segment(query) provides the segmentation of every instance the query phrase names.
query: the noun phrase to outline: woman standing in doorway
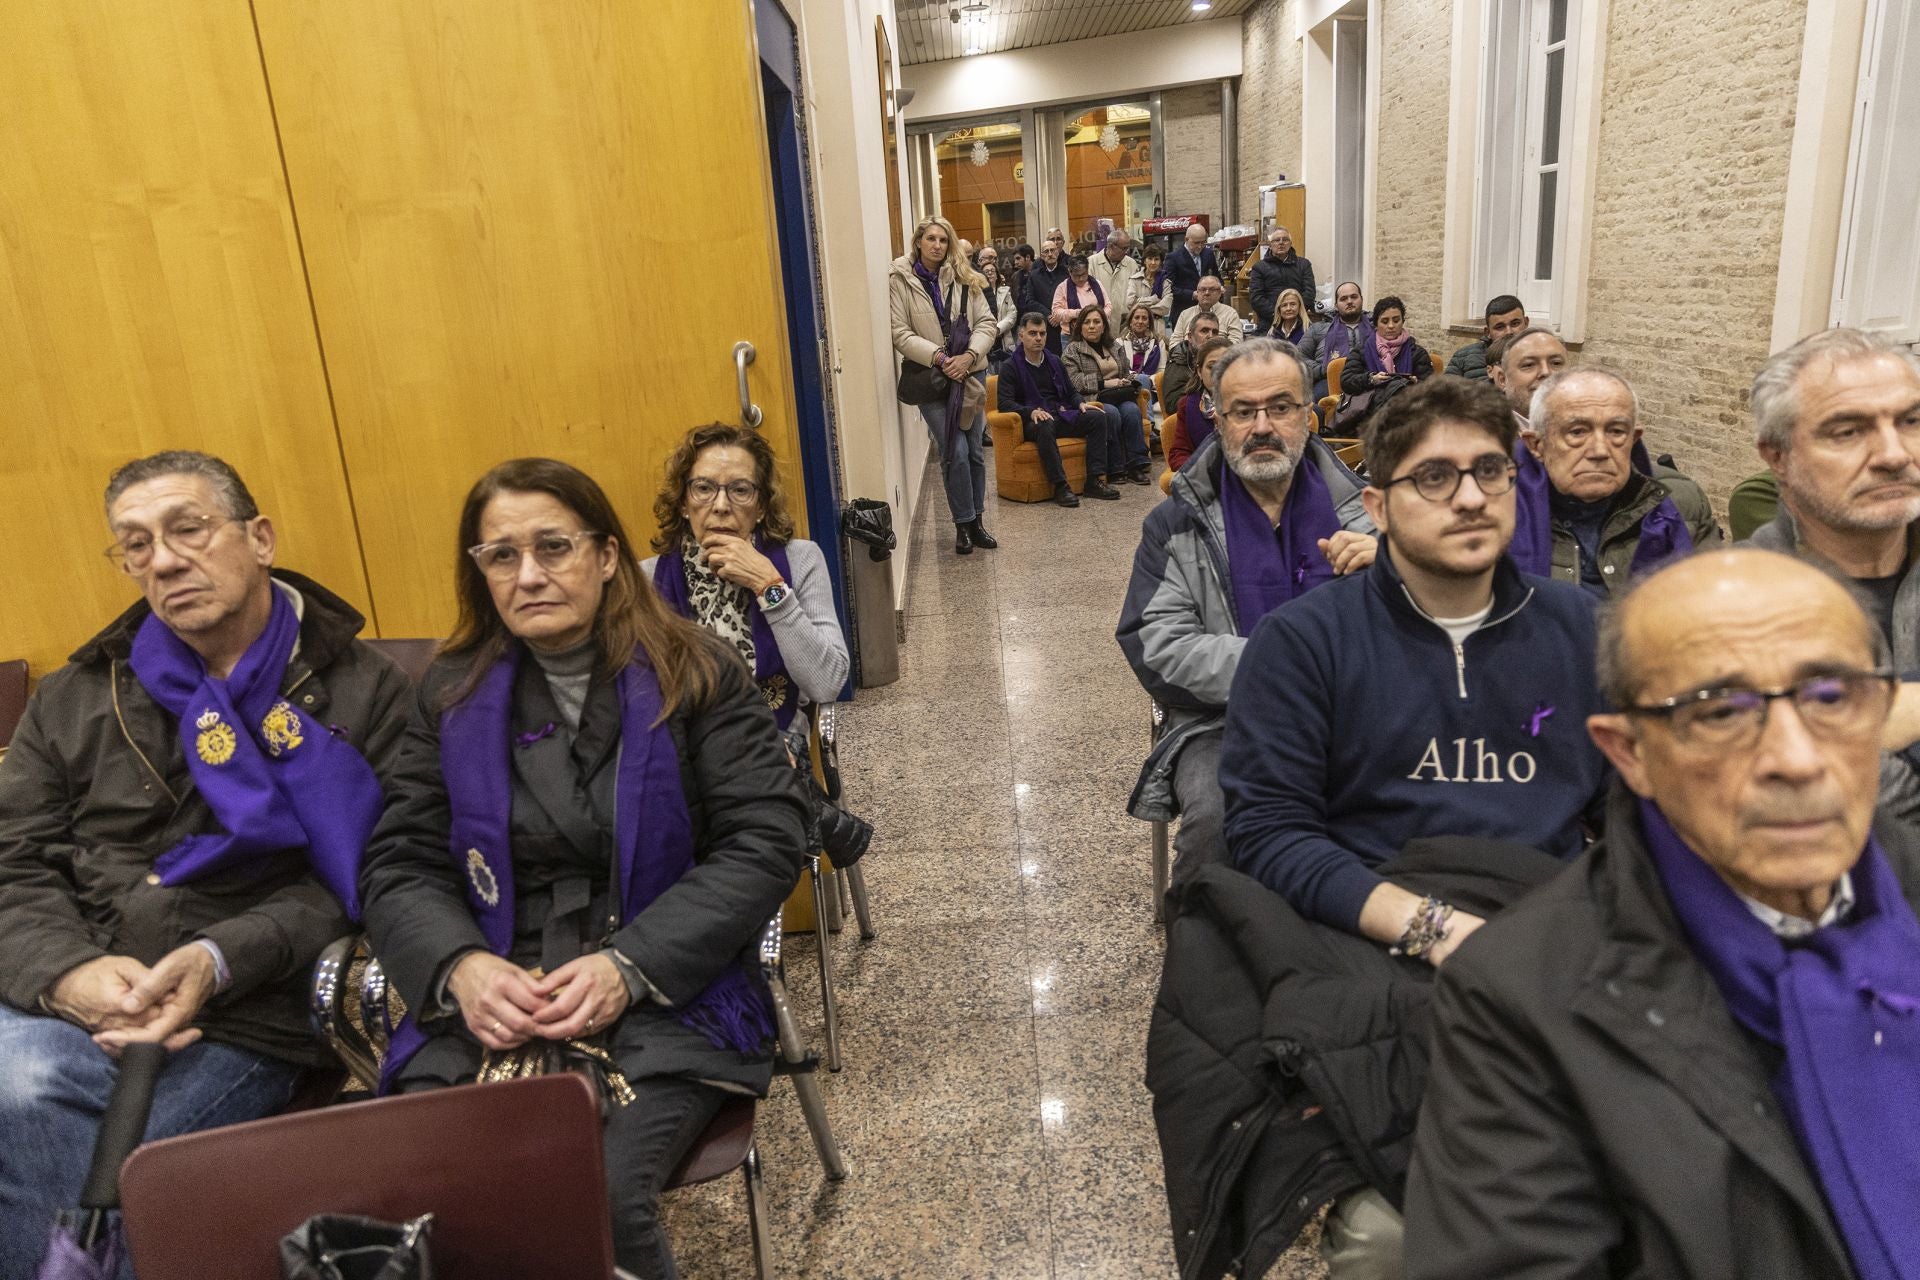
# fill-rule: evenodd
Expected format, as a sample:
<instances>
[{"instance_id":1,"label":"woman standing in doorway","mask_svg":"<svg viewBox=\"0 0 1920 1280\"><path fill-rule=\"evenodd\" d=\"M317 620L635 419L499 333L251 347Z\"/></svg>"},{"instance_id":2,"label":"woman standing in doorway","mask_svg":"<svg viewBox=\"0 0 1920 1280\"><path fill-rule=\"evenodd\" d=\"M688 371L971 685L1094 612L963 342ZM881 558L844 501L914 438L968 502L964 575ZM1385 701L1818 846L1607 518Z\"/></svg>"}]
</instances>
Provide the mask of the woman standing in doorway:
<instances>
[{"instance_id":1,"label":"woman standing in doorway","mask_svg":"<svg viewBox=\"0 0 1920 1280\"><path fill-rule=\"evenodd\" d=\"M888 279L893 347L905 364L927 366L946 379L946 395L918 406L940 459L947 501L956 530L954 551L965 556L976 546L991 549L998 546L981 521L986 492L984 386L968 375L985 365L997 328L977 273L953 254L956 238L947 220L932 216L916 226L910 252L892 263Z\"/></svg>"}]
</instances>

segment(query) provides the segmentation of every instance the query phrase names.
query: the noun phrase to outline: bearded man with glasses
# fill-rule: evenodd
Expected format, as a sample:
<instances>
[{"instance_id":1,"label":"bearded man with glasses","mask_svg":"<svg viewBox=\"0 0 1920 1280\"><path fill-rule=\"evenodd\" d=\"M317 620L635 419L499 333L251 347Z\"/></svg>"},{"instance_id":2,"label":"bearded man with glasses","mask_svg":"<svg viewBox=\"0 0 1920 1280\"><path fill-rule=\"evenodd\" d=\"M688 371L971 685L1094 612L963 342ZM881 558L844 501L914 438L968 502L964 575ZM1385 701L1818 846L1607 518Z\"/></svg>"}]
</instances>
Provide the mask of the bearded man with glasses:
<instances>
[{"instance_id":1,"label":"bearded man with glasses","mask_svg":"<svg viewBox=\"0 0 1920 1280\"><path fill-rule=\"evenodd\" d=\"M1177 876L1224 856L1219 778L1220 738L1229 688L1253 628L1271 609L1336 576L1363 569L1374 558L1374 524L1361 503L1362 483L1312 430L1306 392L1311 370L1290 344L1257 338L1230 349L1214 366L1218 425L1171 481L1169 496L1145 521L1116 638L1142 685L1166 712L1164 730L1144 766L1129 810L1144 821L1182 820L1175 838Z\"/></svg>"},{"instance_id":2,"label":"bearded man with glasses","mask_svg":"<svg viewBox=\"0 0 1920 1280\"><path fill-rule=\"evenodd\" d=\"M1815 568L1775 552L1741 549L1696 556L1653 574L1608 613L1598 642L1601 686L1616 710L1589 718L1586 729L1618 770L1603 840L1550 885L1492 923L1441 974L1433 1004L1433 1063L1407 1189L1408 1276L1906 1277L1920 1274L1920 1093L1920 842L1874 801L1893 684L1885 640L1844 586Z\"/></svg>"},{"instance_id":3,"label":"bearded man with glasses","mask_svg":"<svg viewBox=\"0 0 1920 1280\"><path fill-rule=\"evenodd\" d=\"M1594 678L1594 600L1576 586L1521 574L1506 553L1514 524L1514 418L1491 385L1440 376L1394 397L1369 424L1364 504L1382 539L1370 566L1274 608L1247 639L1227 701L1220 760L1227 848L1234 867L1203 870L1180 905L1192 927L1172 934L1151 1045L1176 1023L1193 1030L1193 1045L1253 1044L1214 1073L1175 1053L1148 1065L1164 1146L1264 1117L1229 1149L1261 1152L1238 1176L1201 1151L1192 1179L1175 1179L1185 1159L1168 1156L1169 1184L1226 1189L1249 1221L1278 1223L1273 1240L1238 1241L1236 1255L1286 1241L1331 1199L1321 1246L1335 1279L1402 1274L1399 1203L1425 1059L1424 1014L1431 976L1487 916L1582 852L1583 822L1602 798L1606 764L1582 727L1601 706ZM1244 1079L1273 1082L1244 1096Z\"/></svg>"},{"instance_id":4,"label":"bearded man with glasses","mask_svg":"<svg viewBox=\"0 0 1920 1280\"><path fill-rule=\"evenodd\" d=\"M407 721L408 679L356 638L365 620L351 605L312 580L275 566L276 532L230 465L206 454L176 450L125 464L108 482L105 512L115 540L106 553L144 596L38 685L0 772L0 1278L34 1274L54 1211L76 1201L123 1047L153 1041L168 1049L147 1133L149 1140L272 1114L285 1106L304 1068L324 1062L305 1013L306 977L317 956L359 918L358 870Z\"/></svg>"}]
</instances>

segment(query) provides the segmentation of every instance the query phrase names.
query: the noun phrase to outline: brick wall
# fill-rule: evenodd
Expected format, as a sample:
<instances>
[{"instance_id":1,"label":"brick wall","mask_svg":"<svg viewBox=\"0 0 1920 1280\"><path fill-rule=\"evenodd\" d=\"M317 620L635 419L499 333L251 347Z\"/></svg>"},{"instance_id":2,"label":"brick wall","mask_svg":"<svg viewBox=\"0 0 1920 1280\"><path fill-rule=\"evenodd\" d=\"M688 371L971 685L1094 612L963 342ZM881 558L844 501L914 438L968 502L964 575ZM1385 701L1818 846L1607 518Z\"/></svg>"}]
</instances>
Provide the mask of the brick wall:
<instances>
[{"instance_id":1,"label":"brick wall","mask_svg":"<svg viewBox=\"0 0 1920 1280\"><path fill-rule=\"evenodd\" d=\"M1252 224L1258 215L1258 186L1274 182L1281 172L1296 180L1300 177L1300 117L1302 105L1302 49L1296 34L1295 0L1262 0L1247 11L1243 20L1243 66L1238 107L1240 213L1242 220Z\"/></svg>"},{"instance_id":2,"label":"brick wall","mask_svg":"<svg viewBox=\"0 0 1920 1280\"><path fill-rule=\"evenodd\" d=\"M1587 336L1581 357L1622 371L1639 389L1650 448L1672 452L1683 469L1698 478L1722 510L1733 483L1761 468L1751 440L1747 387L1768 353L1805 7L1804 0L1751 0L1737 7L1706 0L1611 0L1607 76L1602 95Z\"/></svg>"},{"instance_id":3,"label":"brick wall","mask_svg":"<svg viewBox=\"0 0 1920 1280\"><path fill-rule=\"evenodd\" d=\"M1381 64L1379 69L1381 136L1377 141L1377 175L1374 229L1374 271L1365 284L1367 301L1388 293L1399 295L1407 305L1407 325L1441 362L1462 339L1444 332L1441 313L1442 247L1452 11L1452 0L1379 0Z\"/></svg>"},{"instance_id":4,"label":"brick wall","mask_svg":"<svg viewBox=\"0 0 1920 1280\"><path fill-rule=\"evenodd\" d=\"M1165 164L1167 188L1165 196L1167 213L1207 213L1216 228L1222 225L1221 130L1220 95L1217 82L1164 90L1161 95L1162 125L1166 149Z\"/></svg>"}]
</instances>

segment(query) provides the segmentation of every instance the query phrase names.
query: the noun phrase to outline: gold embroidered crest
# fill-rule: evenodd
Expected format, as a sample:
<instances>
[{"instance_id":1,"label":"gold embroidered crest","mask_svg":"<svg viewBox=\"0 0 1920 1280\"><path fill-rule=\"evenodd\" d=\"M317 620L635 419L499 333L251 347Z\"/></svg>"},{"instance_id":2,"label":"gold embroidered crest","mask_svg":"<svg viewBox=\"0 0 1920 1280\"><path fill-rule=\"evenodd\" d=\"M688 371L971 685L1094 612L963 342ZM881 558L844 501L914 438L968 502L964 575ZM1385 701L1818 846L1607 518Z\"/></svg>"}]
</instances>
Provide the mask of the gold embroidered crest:
<instances>
[{"instance_id":1,"label":"gold embroidered crest","mask_svg":"<svg viewBox=\"0 0 1920 1280\"><path fill-rule=\"evenodd\" d=\"M760 687L769 707L777 710L784 705L788 697L789 683L788 677L784 675L775 675L760 683Z\"/></svg>"},{"instance_id":2,"label":"gold embroidered crest","mask_svg":"<svg viewBox=\"0 0 1920 1280\"><path fill-rule=\"evenodd\" d=\"M499 904L500 892L497 880L480 851L471 847L467 853L467 868L470 881L477 895L486 906L493 907Z\"/></svg>"},{"instance_id":3,"label":"gold embroidered crest","mask_svg":"<svg viewBox=\"0 0 1920 1280\"><path fill-rule=\"evenodd\" d=\"M281 701L272 707L262 722L261 731L269 752L276 758L302 745L304 739L301 733L301 724L298 716L287 702Z\"/></svg>"},{"instance_id":4,"label":"gold embroidered crest","mask_svg":"<svg viewBox=\"0 0 1920 1280\"><path fill-rule=\"evenodd\" d=\"M196 752L204 763L216 766L225 764L232 758L237 744L237 737L231 726L222 721L216 711L209 709L196 719L195 724L199 731L196 740Z\"/></svg>"}]
</instances>

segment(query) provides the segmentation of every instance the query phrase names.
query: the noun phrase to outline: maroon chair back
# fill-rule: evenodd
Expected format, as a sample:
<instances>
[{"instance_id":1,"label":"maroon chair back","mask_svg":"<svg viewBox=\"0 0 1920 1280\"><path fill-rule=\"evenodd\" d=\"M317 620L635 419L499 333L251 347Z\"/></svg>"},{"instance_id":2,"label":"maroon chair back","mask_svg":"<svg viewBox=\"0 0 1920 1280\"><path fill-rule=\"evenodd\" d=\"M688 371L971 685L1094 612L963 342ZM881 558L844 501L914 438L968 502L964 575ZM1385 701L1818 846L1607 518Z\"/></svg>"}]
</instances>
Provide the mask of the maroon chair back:
<instances>
[{"instance_id":1,"label":"maroon chair back","mask_svg":"<svg viewBox=\"0 0 1920 1280\"><path fill-rule=\"evenodd\" d=\"M14 732L25 711L28 698L28 663L22 659L0 662L0 750L9 745Z\"/></svg>"},{"instance_id":2,"label":"maroon chair back","mask_svg":"<svg viewBox=\"0 0 1920 1280\"><path fill-rule=\"evenodd\" d=\"M367 645L387 657L402 669L417 686L430 666L440 641L432 639L412 638L380 638L366 640Z\"/></svg>"},{"instance_id":3,"label":"maroon chair back","mask_svg":"<svg viewBox=\"0 0 1920 1280\"><path fill-rule=\"evenodd\" d=\"M613 1268L598 1099L589 1081L564 1073L507 1083L451 1088L314 1110L155 1142L138 1148L122 1169L121 1190L127 1238L140 1280L272 1280L279 1276L278 1240L317 1213L361 1214L397 1222L433 1212L432 1247L438 1280L610 1280Z\"/></svg>"}]
</instances>

